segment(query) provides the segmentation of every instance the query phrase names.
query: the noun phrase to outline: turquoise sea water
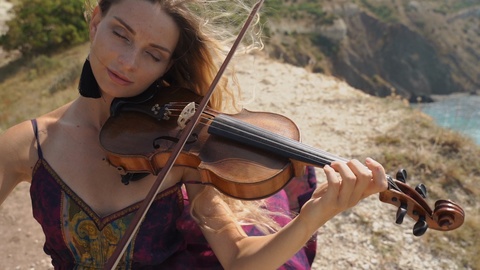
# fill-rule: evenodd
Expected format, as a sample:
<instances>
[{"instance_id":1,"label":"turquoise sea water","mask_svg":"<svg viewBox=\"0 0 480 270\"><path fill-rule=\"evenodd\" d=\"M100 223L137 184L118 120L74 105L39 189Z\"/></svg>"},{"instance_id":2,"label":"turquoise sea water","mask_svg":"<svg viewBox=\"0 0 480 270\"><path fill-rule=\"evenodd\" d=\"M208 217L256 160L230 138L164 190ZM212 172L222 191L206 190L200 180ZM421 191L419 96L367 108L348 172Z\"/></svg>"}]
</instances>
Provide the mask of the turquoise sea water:
<instances>
[{"instance_id":1,"label":"turquoise sea water","mask_svg":"<svg viewBox=\"0 0 480 270\"><path fill-rule=\"evenodd\" d=\"M418 105L414 106L420 109L425 113L433 117L434 119L439 125L456 130L471 137L480 145L480 96L466 95L455 95L443 98L437 102Z\"/></svg>"}]
</instances>

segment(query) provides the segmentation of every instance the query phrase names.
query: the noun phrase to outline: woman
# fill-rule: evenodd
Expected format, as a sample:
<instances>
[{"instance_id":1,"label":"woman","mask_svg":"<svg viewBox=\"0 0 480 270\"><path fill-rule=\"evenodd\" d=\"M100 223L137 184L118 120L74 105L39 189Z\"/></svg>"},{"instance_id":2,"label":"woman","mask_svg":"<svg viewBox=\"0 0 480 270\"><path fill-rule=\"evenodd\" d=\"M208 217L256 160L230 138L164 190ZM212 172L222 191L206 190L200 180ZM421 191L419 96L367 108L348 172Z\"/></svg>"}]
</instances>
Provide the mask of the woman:
<instances>
[{"instance_id":1,"label":"woman","mask_svg":"<svg viewBox=\"0 0 480 270\"><path fill-rule=\"evenodd\" d=\"M0 138L0 202L2 202L20 181L30 181L34 216L41 225L46 235L45 252L52 256L52 264L58 269L88 269L101 268L112 253L139 205L146 196L156 177L150 175L126 185L121 184L118 172L103 161L105 154L98 141L99 132L110 114L110 104L114 98L135 96L152 87L161 91L162 86L171 84L192 89L202 96L217 70L216 61L221 46L210 36L205 34L203 26L182 1L154 0L100 0L91 17L90 24L91 50L83 70L79 88L81 96L60 108L34 120L21 123L7 130ZM387 186L383 166L368 158L364 165L355 159L346 163L336 162L324 167L327 183L317 189L295 218L276 232L262 236L248 236L235 218L230 207L214 188L190 184L184 184L192 208L191 213L222 267L228 269L278 269L300 250L320 226L339 213L353 206L364 197L385 190ZM195 168L174 167L164 181L165 189L161 190L119 265L121 269L198 268L211 268L214 263L202 258L212 258L206 249L195 247L188 238L194 235L183 213L182 184L201 177ZM222 97L217 95L209 103L214 108L220 108ZM228 93L225 83L221 83L217 94Z\"/></svg>"}]
</instances>

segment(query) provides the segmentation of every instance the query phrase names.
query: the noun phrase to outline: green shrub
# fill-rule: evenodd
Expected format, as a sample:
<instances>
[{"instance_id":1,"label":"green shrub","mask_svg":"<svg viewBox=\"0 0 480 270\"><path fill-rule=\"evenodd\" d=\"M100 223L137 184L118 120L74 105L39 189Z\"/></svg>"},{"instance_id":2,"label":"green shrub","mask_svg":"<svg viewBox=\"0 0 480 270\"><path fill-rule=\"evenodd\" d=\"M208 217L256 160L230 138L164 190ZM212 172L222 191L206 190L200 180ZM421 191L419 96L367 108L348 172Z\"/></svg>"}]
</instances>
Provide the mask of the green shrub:
<instances>
[{"instance_id":1,"label":"green shrub","mask_svg":"<svg viewBox=\"0 0 480 270\"><path fill-rule=\"evenodd\" d=\"M49 54L59 49L63 49L84 42L88 39L88 25L83 15L84 7L83 0L19 0L13 9L14 15L13 19L7 22L8 32L0 38L0 45L6 50L18 50L25 56L43 54Z\"/></svg>"}]
</instances>

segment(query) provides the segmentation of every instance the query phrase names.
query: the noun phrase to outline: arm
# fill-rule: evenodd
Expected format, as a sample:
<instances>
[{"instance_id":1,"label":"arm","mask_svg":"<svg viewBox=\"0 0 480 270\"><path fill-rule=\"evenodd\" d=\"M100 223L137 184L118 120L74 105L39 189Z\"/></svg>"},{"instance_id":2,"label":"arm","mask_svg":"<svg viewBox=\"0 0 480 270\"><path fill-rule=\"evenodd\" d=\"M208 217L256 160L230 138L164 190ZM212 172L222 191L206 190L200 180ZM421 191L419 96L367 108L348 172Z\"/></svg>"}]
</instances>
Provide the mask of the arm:
<instances>
[{"instance_id":1,"label":"arm","mask_svg":"<svg viewBox=\"0 0 480 270\"><path fill-rule=\"evenodd\" d=\"M34 137L31 124L29 121L25 121L9 129L2 134L0 134L0 204L4 202L4 201L14 188L18 184L23 181L29 181L31 177L31 172L34 165L32 162L35 153L32 146L34 142Z\"/></svg>"},{"instance_id":2,"label":"arm","mask_svg":"<svg viewBox=\"0 0 480 270\"><path fill-rule=\"evenodd\" d=\"M372 194L388 189L384 170L382 166L371 159L367 159L366 166L355 160L345 163L335 162L330 166L323 167L327 177L327 183L319 186L310 200L305 204L297 217L279 231L270 235L254 237L247 237L239 225L234 222L228 207L218 196L212 188L206 188L202 192L200 187L192 187L189 192L196 196L194 210L197 216L201 217L202 227L203 232L223 266L227 269L254 269L260 266L264 269L276 269L295 254L310 238L317 229L339 213L357 204L359 200Z\"/></svg>"}]
</instances>

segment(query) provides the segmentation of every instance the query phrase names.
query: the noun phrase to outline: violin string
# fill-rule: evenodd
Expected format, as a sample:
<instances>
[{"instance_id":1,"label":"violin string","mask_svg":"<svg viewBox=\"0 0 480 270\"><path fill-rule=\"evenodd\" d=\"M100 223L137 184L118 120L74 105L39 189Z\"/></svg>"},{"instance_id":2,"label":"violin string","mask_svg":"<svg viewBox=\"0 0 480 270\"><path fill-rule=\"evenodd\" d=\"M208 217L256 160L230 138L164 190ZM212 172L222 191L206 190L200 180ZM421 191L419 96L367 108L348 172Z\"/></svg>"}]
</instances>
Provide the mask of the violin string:
<instances>
[{"instance_id":1,"label":"violin string","mask_svg":"<svg viewBox=\"0 0 480 270\"><path fill-rule=\"evenodd\" d=\"M314 159L320 158L324 160L327 159L328 163L335 161L340 161L347 162L348 160L344 158L334 155L328 152L311 146L306 144L301 144L303 149L294 148L289 146L290 152L299 152L303 155L312 157ZM169 106L169 111L175 112L182 111L184 106L188 104L188 102L174 102L173 106ZM283 140L288 139L294 141L293 139L287 138L278 134L272 133L272 135L277 139L271 141L272 144L279 143ZM210 117L202 117L202 119L210 120L214 120L214 115L210 113L205 113ZM257 128L258 134L260 134L266 130L262 128ZM227 126L224 122L219 125L230 128L235 128L231 126ZM201 124L208 126L207 122ZM177 116L179 115L173 114L170 116ZM287 146L283 145L284 149ZM239 131L241 130L237 129Z\"/></svg>"},{"instance_id":2,"label":"violin string","mask_svg":"<svg viewBox=\"0 0 480 270\"><path fill-rule=\"evenodd\" d=\"M327 152L310 146L299 142L290 138L285 137L275 133L271 133L271 135L275 139L271 140L266 139L273 145L277 145L283 148L288 148L290 153L299 153L305 157L310 157L311 160L317 160L320 158L323 162L329 163L336 160L347 161L339 157L333 155ZM262 135L255 135L258 134L262 134L266 130L262 128L256 127L257 132L254 134L251 133L247 135L259 138ZM241 129L234 127L221 124L225 127L236 130L240 133ZM283 143L288 141L292 142L295 145L291 145L287 143ZM295 146L302 146L301 148ZM266 138L261 137L265 140Z\"/></svg>"}]
</instances>

